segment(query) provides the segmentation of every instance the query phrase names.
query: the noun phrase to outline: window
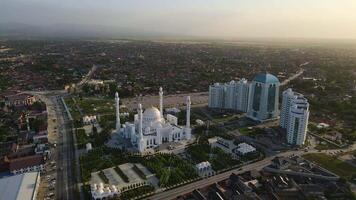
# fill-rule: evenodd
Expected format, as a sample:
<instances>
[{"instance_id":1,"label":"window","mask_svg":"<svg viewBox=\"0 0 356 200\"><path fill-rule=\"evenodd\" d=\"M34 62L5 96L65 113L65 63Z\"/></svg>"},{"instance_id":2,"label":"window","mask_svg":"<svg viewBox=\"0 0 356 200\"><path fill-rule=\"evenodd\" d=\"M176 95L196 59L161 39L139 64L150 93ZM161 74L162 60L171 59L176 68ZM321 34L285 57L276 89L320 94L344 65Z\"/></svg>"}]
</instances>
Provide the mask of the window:
<instances>
[{"instance_id":1,"label":"window","mask_svg":"<svg viewBox=\"0 0 356 200\"><path fill-rule=\"evenodd\" d=\"M274 83L272 86L272 83L269 87L268 91L268 95L267 110L269 112L273 112L275 109L275 104L276 90L276 86Z\"/></svg>"},{"instance_id":2,"label":"window","mask_svg":"<svg viewBox=\"0 0 356 200\"><path fill-rule=\"evenodd\" d=\"M253 110L258 111L260 110L260 104L262 89L261 84L256 83L255 85L253 97Z\"/></svg>"}]
</instances>

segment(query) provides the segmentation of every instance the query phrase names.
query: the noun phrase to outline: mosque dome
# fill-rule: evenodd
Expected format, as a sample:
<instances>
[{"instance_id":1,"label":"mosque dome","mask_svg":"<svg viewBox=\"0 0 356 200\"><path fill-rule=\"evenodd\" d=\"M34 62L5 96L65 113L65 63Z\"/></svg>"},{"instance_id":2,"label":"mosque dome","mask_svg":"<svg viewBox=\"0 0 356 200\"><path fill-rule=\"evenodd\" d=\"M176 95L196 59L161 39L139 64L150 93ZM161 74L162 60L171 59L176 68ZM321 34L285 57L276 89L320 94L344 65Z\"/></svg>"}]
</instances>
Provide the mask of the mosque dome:
<instances>
[{"instance_id":1,"label":"mosque dome","mask_svg":"<svg viewBox=\"0 0 356 200\"><path fill-rule=\"evenodd\" d=\"M161 119L161 114L159 110L155 107L151 106L153 107L150 107L146 109L145 110L143 114L143 121L147 123L148 122L153 122L160 121Z\"/></svg>"},{"instance_id":2,"label":"mosque dome","mask_svg":"<svg viewBox=\"0 0 356 200\"><path fill-rule=\"evenodd\" d=\"M262 83L279 83L279 81L277 77L269 73L259 73L261 74L256 75L253 80L254 81Z\"/></svg>"}]
</instances>

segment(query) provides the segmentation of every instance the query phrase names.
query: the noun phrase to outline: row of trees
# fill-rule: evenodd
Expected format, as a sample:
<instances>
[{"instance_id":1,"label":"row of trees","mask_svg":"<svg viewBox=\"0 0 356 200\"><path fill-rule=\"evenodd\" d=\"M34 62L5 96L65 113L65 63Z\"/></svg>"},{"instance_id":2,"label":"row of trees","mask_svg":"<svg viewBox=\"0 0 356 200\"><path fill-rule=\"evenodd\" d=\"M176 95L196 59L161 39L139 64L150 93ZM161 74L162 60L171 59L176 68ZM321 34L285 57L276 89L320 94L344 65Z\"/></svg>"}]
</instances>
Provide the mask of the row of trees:
<instances>
[{"instance_id":1,"label":"row of trees","mask_svg":"<svg viewBox=\"0 0 356 200\"><path fill-rule=\"evenodd\" d=\"M122 200L127 200L132 199L136 197L145 195L146 194L150 193L154 191L154 187L150 185L146 185L133 189L129 190L122 193L121 193L120 197L119 197L115 199Z\"/></svg>"}]
</instances>

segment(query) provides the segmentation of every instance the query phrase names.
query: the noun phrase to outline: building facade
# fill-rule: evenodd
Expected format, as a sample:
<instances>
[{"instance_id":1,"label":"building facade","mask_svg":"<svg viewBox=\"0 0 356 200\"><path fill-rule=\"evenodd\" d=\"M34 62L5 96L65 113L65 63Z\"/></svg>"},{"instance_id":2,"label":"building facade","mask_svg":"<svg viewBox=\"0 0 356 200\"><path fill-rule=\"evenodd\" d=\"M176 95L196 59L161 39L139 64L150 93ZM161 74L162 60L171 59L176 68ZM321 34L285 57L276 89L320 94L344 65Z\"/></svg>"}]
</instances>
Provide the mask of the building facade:
<instances>
[{"instance_id":1,"label":"building facade","mask_svg":"<svg viewBox=\"0 0 356 200\"><path fill-rule=\"evenodd\" d=\"M280 122L280 126L286 130L287 134L287 140L289 144L296 145L303 145L305 141L306 137L308 123L309 117L309 104L306 98L301 94L292 91L292 89L288 89L283 92L282 106L281 113Z\"/></svg>"},{"instance_id":2,"label":"building facade","mask_svg":"<svg viewBox=\"0 0 356 200\"><path fill-rule=\"evenodd\" d=\"M138 114L136 114L134 118L134 122L127 122L121 126L120 124L118 125L119 133L123 138L128 139L135 148L141 153L142 153L149 149L152 149L159 146L163 143L171 142L175 142L183 140L191 140L190 115L191 103L189 95L186 99L186 122L185 126L178 126L178 118L172 115L168 114L164 118L163 111L163 92L161 87L158 95L160 96L159 102L160 108L152 107L146 108L144 112L141 104L138 105ZM118 101L118 94L115 99ZM116 102L117 106L120 102Z\"/></svg>"},{"instance_id":3,"label":"building facade","mask_svg":"<svg viewBox=\"0 0 356 200\"><path fill-rule=\"evenodd\" d=\"M272 74L266 73L261 73L256 76L252 81L250 88L249 104L248 109L247 116L253 120L262 122L267 120L274 119L278 118L279 91L279 87L280 83L277 77L273 76Z\"/></svg>"},{"instance_id":4,"label":"building facade","mask_svg":"<svg viewBox=\"0 0 356 200\"><path fill-rule=\"evenodd\" d=\"M250 89L250 84L247 80L243 78L244 79L239 80L237 84L237 89L236 106L236 110L241 111L246 113L248 110L249 97Z\"/></svg>"},{"instance_id":5,"label":"building facade","mask_svg":"<svg viewBox=\"0 0 356 200\"><path fill-rule=\"evenodd\" d=\"M289 114L291 106L292 99L294 99L296 95L301 95L294 92L293 92L291 88L290 88L286 90L282 93L282 102L280 114L280 123L279 121L280 127L281 127L286 129L289 121Z\"/></svg>"},{"instance_id":6,"label":"building facade","mask_svg":"<svg viewBox=\"0 0 356 200\"><path fill-rule=\"evenodd\" d=\"M242 79L238 81L232 81L228 83L223 84L217 83L214 84L209 87L209 107L212 108L224 109L235 110L245 112L247 112L249 93L249 84L247 80L246 79Z\"/></svg>"},{"instance_id":7,"label":"building facade","mask_svg":"<svg viewBox=\"0 0 356 200\"><path fill-rule=\"evenodd\" d=\"M221 109L224 108L225 101L224 100L225 87L224 84L216 83L213 85L209 86L209 95L208 104L209 108L217 108Z\"/></svg>"}]
</instances>

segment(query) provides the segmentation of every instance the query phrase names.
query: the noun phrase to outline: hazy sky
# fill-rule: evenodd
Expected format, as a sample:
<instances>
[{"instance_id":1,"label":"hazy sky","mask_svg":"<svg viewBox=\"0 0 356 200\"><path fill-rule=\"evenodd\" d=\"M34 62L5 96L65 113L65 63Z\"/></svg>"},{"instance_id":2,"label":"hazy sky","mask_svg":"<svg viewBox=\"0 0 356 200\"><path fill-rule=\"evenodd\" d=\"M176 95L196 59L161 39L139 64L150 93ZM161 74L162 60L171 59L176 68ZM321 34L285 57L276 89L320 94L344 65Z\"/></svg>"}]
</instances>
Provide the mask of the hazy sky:
<instances>
[{"instance_id":1,"label":"hazy sky","mask_svg":"<svg viewBox=\"0 0 356 200\"><path fill-rule=\"evenodd\" d=\"M277 37L328 38L351 38L356 39L356 0L0 0L0 22L18 22L33 25L48 25L61 23L112 26L140 30L197 36L222 37L228 38L251 37Z\"/></svg>"}]
</instances>

